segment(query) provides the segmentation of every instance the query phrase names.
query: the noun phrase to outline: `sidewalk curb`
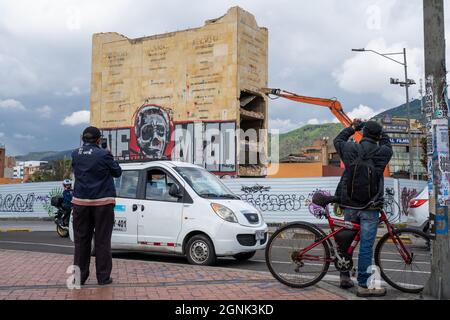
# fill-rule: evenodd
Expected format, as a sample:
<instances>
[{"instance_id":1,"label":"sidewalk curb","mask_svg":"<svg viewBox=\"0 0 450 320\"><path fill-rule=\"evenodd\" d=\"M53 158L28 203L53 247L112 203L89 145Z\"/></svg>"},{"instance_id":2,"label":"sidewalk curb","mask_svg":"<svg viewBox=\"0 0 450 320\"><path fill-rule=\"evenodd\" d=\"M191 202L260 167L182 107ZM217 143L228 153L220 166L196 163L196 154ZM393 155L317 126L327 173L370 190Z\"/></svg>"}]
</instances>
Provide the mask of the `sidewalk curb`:
<instances>
[{"instance_id":1,"label":"sidewalk curb","mask_svg":"<svg viewBox=\"0 0 450 320\"><path fill-rule=\"evenodd\" d=\"M316 286L333 294L335 294L344 298L348 300L368 300L368 299L361 297L356 296L356 294L348 290L346 290L342 289L335 285L333 285L324 281L322 281L318 283L317 282Z\"/></svg>"},{"instance_id":2,"label":"sidewalk curb","mask_svg":"<svg viewBox=\"0 0 450 320\"><path fill-rule=\"evenodd\" d=\"M34 230L27 228L10 228L8 229L0 229L0 233L5 232L31 232Z\"/></svg>"},{"instance_id":3,"label":"sidewalk curb","mask_svg":"<svg viewBox=\"0 0 450 320\"><path fill-rule=\"evenodd\" d=\"M54 219L55 218L47 217L24 217L20 218L16 217L0 216L0 221L6 221L25 222L40 222L53 221Z\"/></svg>"}]
</instances>

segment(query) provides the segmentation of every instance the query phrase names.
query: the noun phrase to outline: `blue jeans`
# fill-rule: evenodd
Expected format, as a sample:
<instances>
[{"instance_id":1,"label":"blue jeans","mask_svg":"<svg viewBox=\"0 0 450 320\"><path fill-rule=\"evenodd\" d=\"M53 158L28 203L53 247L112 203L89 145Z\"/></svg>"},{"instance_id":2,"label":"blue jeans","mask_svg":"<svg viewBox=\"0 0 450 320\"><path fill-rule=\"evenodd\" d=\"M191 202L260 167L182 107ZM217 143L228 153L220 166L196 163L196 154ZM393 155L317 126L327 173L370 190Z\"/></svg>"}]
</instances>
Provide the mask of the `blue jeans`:
<instances>
[{"instance_id":1,"label":"blue jeans","mask_svg":"<svg viewBox=\"0 0 450 320\"><path fill-rule=\"evenodd\" d=\"M344 209L344 217L345 221L351 221L360 224L361 229L360 240L360 247L358 261L358 275L357 277L358 285L362 287L367 287L367 281L371 275L371 273L367 273L367 269L372 265L373 249L377 233L379 222L379 210L366 210L362 211L350 209ZM350 276L349 272L344 272L341 274Z\"/></svg>"}]
</instances>

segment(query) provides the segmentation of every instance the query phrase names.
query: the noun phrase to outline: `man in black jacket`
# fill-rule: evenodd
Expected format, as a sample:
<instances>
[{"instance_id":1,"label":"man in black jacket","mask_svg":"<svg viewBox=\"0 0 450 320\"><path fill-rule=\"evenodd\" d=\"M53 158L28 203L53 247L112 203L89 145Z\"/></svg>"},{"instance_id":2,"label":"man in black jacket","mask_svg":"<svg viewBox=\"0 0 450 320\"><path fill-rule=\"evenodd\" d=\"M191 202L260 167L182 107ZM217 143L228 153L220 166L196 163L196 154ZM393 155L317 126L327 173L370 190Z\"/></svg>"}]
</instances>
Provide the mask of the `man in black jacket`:
<instances>
[{"instance_id":1,"label":"man in black jacket","mask_svg":"<svg viewBox=\"0 0 450 320\"><path fill-rule=\"evenodd\" d=\"M338 153L346 168L337 187L336 194L340 199L340 204L344 209L345 220L358 222L361 227L361 231L360 248L358 260L358 287L357 296L382 296L386 294L385 288L368 288L367 283L371 274L369 269L372 265L373 247L376 237L378 227L380 208L382 206L384 191L384 171L392 156L392 147L388 135L382 131L381 125L374 121L362 122L359 120L355 120L352 126L344 129L340 133L334 140L334 145ZM347 187L347 183L351 183L349 180L349 169L361 153L370 156L374 166L375 176L378 180L378 192L369 202L356 199L349 196ZM353 286L349 272L343 272L341 275L341 287L348 288ZM359 144L348 140L357 131L363 129L363 138ZM351 209L354 208L364 208L364 210ZM357 176L352 179L358 179Z\"/></svg>"},{"instance_id":2,"label":"man in black jacket","mask_svg":"<svg viewBox=\"0 0 450 320\"><path fill-rule=\"evenodd\" d=\"M99 286L112 283L111 273L112 267L111 239L114 222L114 211L116 192L113 177L121 177L122 170L109 151L100 148L101 132L97 127L88 127L82 133L83 146L72 152L72 164L75 177L74 192L72 201L74 205L73 212L73 223L75 250L74 264L80 268L81 284L85 283L89 276L89 270L92 238L95 233L96 271L96 275Z\"/></svg>"}]
</instances>

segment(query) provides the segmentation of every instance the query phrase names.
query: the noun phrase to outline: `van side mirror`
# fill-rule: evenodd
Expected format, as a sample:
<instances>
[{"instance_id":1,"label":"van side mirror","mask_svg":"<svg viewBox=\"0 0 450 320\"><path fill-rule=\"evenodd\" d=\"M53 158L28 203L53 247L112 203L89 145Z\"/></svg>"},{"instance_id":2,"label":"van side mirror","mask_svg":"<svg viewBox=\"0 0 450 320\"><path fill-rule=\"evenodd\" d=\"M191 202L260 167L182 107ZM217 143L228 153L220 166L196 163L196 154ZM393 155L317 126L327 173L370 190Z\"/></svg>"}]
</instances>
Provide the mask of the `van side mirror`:
<instances>
[{"instance_id":1,"label":"van side mirror","mask_svg":"<svg viewBox=\"0 0 450 320\"><path fill-rule=\"evenodd\" d=\"M183 196L183 194L180 189L176 183L174 183L170 186L169 191L169 195L176 198L182 198Z\"/></svg>"}]
</instances>

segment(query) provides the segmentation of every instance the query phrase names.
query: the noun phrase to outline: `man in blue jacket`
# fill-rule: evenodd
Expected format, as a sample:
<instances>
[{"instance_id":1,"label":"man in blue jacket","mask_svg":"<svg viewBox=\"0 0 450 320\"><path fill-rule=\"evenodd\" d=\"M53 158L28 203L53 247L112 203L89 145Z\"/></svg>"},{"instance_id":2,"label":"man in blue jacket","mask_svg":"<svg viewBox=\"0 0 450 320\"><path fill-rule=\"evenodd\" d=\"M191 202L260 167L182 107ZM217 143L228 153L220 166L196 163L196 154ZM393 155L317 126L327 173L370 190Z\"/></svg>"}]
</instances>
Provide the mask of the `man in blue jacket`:
<instances>
[{"instance_id":1,"label":"man in blue jacket","mask_svg":"<svg viewBox=\"0 0 450 320\"><path fill-rule=\"evenodd\" d=\"M72 152L72 164L75 178L74 191L72 202L74 206L73 211L73 223L75 250L74 264L80 268L81 284L85 283L89 276L89 270L91 251L91 243L95 233L96 275L99 286L112 283L111 273L112 267L111 239L114 222L114 210L116 193L113 178L120 177L122 172L120 166L113 158L112 154L107 150L100 148L101 132L97 127L88 127L82 133L83 146Z\"/></svg>"},{"instance_id":2,"label":"man in blue jacket","mask_svg":"<svg viewBox=\"0 0 450 320\"><path fill-rule=\"evenodd\" d=\"M351 126L342 130L334 140L334 146L345 166L345 170L337 187L336 194L340 200L340 206L344 208L344 217L346 221L353 221L359 223L361 227L360 249L358 260L358 286L357 295L362 297L375 296L382 296L386 294L385 288L368 288L367 283L370 275L367 271L372 264L373 251L373 247L376 237L379 221L379 213L383 203L384 187L384 177L383 173L391 158L393 153L389 137L386 133L384 133L380 124L374 121L362 122L356 119ZM354 179L362 179L362 176L356 176L350 172L352 166L362 155L372 161L375 173L374 177L379 181L373 181L377 185L378 192L369 200L351 196L348 192L348 186L355 183ZM353 286L349 272L343 272L341 275L341 287L345 288L349 288ZM363 137L359 144L348 140L354 133L362 129ZM354 209L356 208L363 208L362 210Z\"/></svg>"}]
</instances>

